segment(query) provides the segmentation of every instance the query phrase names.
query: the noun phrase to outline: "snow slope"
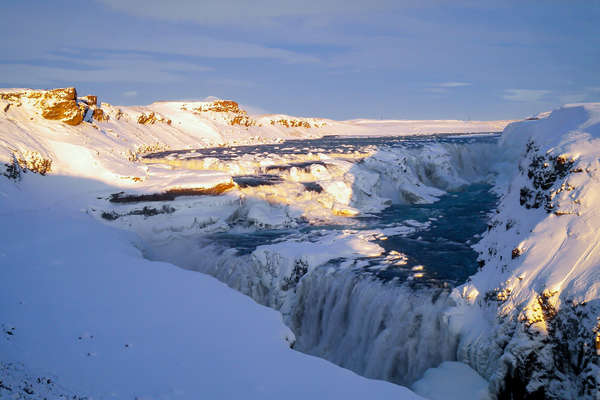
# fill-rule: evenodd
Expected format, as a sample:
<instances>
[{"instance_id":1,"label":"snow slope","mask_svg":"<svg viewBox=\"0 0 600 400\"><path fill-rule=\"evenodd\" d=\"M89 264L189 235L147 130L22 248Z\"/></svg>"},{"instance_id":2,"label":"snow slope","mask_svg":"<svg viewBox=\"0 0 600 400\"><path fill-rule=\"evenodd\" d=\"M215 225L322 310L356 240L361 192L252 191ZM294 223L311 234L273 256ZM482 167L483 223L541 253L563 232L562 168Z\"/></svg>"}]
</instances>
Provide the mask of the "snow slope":
<instances>
[{"instance_id":1,"label":"snow slope","mask_svg":"<svg viewBox=\"0 0 600 400\"><path fill-rule=\"evenodd\" d=\"M179 269L164 263L146 261L134 246L139 239L127 232L104 226L85 212L91 194L105 189L103 183L86 179L61 176L41 176L28 173L19 183L3 178L0 182L0 227L0 282L4 282L0 295L0 327L0 398L58 398L63 395L69 398L122 399L228 399L232 398L291 399L322 398L419 398L406 388L381 381L368 380L327 362L289 349L290 334L277 312L263 307L208 276Z\"/></svg>"}]
</instances>

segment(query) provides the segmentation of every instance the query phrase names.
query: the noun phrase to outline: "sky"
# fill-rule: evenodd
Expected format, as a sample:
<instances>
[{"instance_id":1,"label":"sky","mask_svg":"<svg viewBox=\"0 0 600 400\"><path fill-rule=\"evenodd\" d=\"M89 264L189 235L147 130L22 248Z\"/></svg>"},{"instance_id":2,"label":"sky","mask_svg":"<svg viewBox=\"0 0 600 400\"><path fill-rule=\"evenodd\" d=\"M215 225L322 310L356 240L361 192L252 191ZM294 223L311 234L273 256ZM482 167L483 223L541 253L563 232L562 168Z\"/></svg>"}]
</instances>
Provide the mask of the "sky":
<instances>
[{"instance_id":1,"label":"sky","mask_svg":"<svg viewBox=\"0 0 600 400\"><path fill-rule=\"evenodd\" d=\"M0 27L0 87L50 88L76 86L80 95L95 94L104 102L122 105L147 104L160 100L197 100L212 96L234 100L250 107L250 111L345 119L359 118L390 119L458 119L483 120L524 118L568 103L600 101L600 0L487 1L483 0L321 0L317 1L253 0L95 0L83 1L1 0Z\"/></svg>"}]
</instances>

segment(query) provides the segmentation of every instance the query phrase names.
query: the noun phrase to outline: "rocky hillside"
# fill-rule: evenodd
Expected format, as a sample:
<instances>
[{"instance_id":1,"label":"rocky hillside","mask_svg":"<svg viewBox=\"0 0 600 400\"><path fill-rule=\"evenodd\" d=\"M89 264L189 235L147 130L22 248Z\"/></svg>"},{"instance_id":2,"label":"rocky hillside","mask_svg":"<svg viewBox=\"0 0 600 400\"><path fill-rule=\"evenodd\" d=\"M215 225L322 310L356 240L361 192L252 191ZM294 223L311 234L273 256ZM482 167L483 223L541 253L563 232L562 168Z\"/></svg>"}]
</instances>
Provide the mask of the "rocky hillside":
<instances>
[{"instance_id":1,"label":"rocky hillside","mask_svg":"<svg viewBox=\"0 0 600 400\"><path fill-rule=\"evenodd\" d=\"M489 230L477 245L481 269L462 289L457 301L467 307L469 316L459 305L455 321L463 320L458 359L466 362L491 381L493 390L500 399L532 398L571 399L579 398L600 399L600 231L600 103L564 107L539 120L529 120L510 125L504 132L500 146L506 162L500 173L497 190L503 194L497 211L490 221Z\"/></svg>"}]
</instances>

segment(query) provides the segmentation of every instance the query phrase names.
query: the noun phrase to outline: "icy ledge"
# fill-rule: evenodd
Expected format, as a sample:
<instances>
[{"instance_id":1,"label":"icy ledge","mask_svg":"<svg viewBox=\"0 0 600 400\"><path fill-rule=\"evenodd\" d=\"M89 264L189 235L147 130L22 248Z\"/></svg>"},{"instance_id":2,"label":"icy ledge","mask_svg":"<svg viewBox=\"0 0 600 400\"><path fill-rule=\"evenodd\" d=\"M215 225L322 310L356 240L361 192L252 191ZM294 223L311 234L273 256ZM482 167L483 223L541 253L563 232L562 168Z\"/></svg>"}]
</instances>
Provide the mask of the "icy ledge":
<instances>
[{"instance_id":1,"label":"icy ledge","mask_svg":"<svg viewBox=\"0 0 600 400\"><path fill-rule=\"evenodd\" d=\"M544 118L513 123L505 129L500 143L506 162L496 188L502 195L497 213L490 222L490 229L476 246L482 267L466 284L454 291L453 296L458 305L447 312L449 326L459 337L457 359L470 365L490 381L490 390L500 398L600 399L600 217L600 104L567 105Z\"/></svg>"}]
</instances>

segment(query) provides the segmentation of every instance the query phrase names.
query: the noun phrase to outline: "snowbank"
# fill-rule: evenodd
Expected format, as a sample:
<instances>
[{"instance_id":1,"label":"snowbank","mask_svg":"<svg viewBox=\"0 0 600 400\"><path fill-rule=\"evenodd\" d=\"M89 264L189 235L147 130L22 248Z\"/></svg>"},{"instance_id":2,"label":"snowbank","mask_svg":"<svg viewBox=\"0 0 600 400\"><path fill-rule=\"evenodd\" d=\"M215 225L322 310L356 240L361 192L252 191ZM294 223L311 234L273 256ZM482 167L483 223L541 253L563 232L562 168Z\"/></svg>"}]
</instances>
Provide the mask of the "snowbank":
<instances>
[{"instance_id":1,"label":"snowbank","mask_svg":"<svg viewBox=\"0 0 600 400\"><path fill-rule=\"evenodd\" d=\"M371 381L319 359L290 350L288 341L293 340L277 312L260 306L208 276L179 269L164 263L146 261L132 244L138 240L134 235L102 225L79 208L87 206L89 193L99 190L103 184L82 179L27 174L19 184L3 178L0 182L0 194L3 206L0 221L1 260L0 281L5 283L0 293L1 312L0 317L0 379L6 387L0 387L0 396L30 393L26 398L38 398L79 395L102 399L148 398L155 399L298 398L419 398L406 388L381 381Z\"/></svg>"}]
</instances>

